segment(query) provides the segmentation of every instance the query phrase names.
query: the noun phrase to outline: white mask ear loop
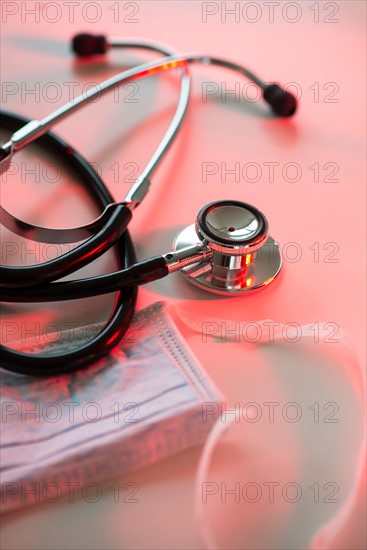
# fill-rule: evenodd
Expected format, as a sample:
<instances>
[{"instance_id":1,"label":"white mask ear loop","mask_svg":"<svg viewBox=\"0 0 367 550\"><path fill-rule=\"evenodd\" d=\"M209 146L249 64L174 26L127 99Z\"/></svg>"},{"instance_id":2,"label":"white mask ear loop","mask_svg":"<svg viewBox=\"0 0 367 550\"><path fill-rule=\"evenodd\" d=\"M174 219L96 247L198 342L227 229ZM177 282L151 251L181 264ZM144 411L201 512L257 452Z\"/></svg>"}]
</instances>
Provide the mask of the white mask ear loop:
<instances>
[{"instance_id":1,"label":"white mask ear loop","mask_svg":"<svg viewBox=\"0 0 367 550\"><path fill-rule=\"evenodd\" d=\"M207 478L210 465L214 450L222 435L229 430L236 419L231 418L229 422L223 422L221 417L219 417L211 430L204 446L204 448L200 457L199 464L197 471L194 492L194 509L195 517L204 546L205 549L216 550L220 550L214 540L213 535L210 529L209 524L204 521L204 511L202 495L204 483Z\"/></svg>"},{"instance_id":2,"label":"white mask ear loop","mask_svg":"<svg viewBox=\"0 0 367 550\"><path fill-rule=\"evenodd\" d=\"M207 477L214 451L223 434L231 428L235 420L234 417L224 422L220 416L215 423L205 443L198 465L194 489L194 512L204 550L221 550L215 540L208 522L205 522L202 494L204 483ZM360 483L364 474L366 455L366 439L365 437L359 452L357 472L348 498L335 516L329 521L323 525L312 539L310 548L322 548L317 544L321 541L323 550L327 548L326 544L338 531L337 525L342 526L352 511L357 496ZM353 340L345 330L339 328L339 341L350 358L348 373L360 402L363 411L365 409L366 402L365 381L365 373ZM190 314L177 310L181 319L195 330L203 331L203 325ZM274 329L273 342L283 340L283 330L286 325L276 323L278 327ZM303 337L310 337L314 338L315 334L312 324L301 326ZM331 335L325 327L329 324L319 322L320 331L319 336L321 341ZM269 325L269 320L256 321L258 326L264 328ZM263 336L257 343L268 342L266 330L262 331ZM287 327L289 338L292 331ZM297 328L293 332L297 336Z\"/></svg>"}]
</instances>

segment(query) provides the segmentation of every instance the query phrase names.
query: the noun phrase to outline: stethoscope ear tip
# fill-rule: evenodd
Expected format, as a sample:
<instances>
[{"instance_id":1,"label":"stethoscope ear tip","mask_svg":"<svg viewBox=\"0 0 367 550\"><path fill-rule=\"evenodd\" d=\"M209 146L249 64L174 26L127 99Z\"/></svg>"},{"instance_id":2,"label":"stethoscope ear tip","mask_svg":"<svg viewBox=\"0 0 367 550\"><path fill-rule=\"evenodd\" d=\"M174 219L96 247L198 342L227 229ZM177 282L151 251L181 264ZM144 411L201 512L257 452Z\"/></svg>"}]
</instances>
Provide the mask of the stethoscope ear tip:
<instances>
[{"instance_id":1,"label":"stethoscope ear tip","mask_svg":"<svg viewBox=\"0 0 367 550\"><path fill-rule=\"evenodd\" d=\"M87 33L81 33L74 36L72 40L72 49L75 54L79 57L86 57L94 55L102 54L106 53L108 44L105 35L94 35Z\"/></svg>"},{"instance_id":2,"label":"stethoscope ear tip","mask_svg":"<svg viewBox=\"0 0 367 550\"><path fill-rule=\"evenodd\" d=\"M265 89L263 94L264 100L268 102L271 106L274 113L278 116L285 117L289 117L294 115L297 109L297 101L295 97L289 92L283 89L277 84L269 84Z\"/></svg>"}]
</instances>

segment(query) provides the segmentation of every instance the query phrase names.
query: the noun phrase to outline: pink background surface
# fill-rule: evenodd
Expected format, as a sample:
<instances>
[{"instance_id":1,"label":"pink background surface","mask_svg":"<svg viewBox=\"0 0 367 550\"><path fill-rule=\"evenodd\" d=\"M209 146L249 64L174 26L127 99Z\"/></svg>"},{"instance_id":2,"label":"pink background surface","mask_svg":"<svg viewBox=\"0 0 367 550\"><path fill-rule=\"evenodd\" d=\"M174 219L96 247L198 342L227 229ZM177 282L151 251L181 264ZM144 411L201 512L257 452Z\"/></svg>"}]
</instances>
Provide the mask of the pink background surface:
<instances>
[{"instance_id":1,"label":"pink background surface","mask_svg":"<svg viewBox=\"0 0 367 550\"><path fill-rule=\"evenodd\" d=\"M140 289L138 306L142 307L159 299L166 299L193 311L227 319L247 321L268 318L284 323L330 322L346 330L352 336L362 360L365 356L365 80L365 3L349 1L328 3L339 8L336 14L324 3L320 2L320 21L316 22L309 2L295 2L301 11L299 21L291 23L282 16L283 1L276 10L273 23L269 19L269 9L261 2L255 3L261 10L260 20L251 24L241 16L238 23L217 4L219 11L204 23L202 2L121 2L118 16L114 2L102 2L83 13L86 2L77 2L72 23L66 3L40 2L37 16L27 13L35 2L3 2L1 74L3 84L2 107L36 119L45 116L67 101L70 88L65 83L75 83L75 90L79 95L84 85L104 79L129 62L142 62L152 57L139 53L113 52L105 62L75 62L68 48L70 36L85 31L117 36L155 39L170 44L181 52L197 52L219 56L246 65L265 80L292 84L301 94L299 109L295 117L289 120L272 119L263 103L247 104L227 99L222 103L219 94L203 103L202 86L213 82L253 93L254 89L243 88L248 82L218 68L194 67L194 81L189 111L179 138L153 178L151 192L135 214L131 229L141 259L169 250L173 238L179 229L194 221L197 212L205 203L221 198L243 200L260 208L269 220L271 234L289 254L280 277L272 287L248 297L223 299L191 287L178 274ZM120 173L125 177L130 163L142 167L167 124L175 106L176 79L173 74L140 83L137 92L138 103L127 103L127 90L121 91L125 101L116 103L112 94L57 126L55 130L91 161L97 163L116 198L122 197L129 184L114 180L112 166L118 161ZM70 207L70 196L60 187L51 187L57 199L48 191L47 209L37 209L31 204L32 193L24 183L14 192L6 191L6 204L13 205L22 215L69 225L93 218L93 212L81 193L77 211ZM203 162L225 163L229 169L239 162L241 169L249 162L260 164L262 175L258 182L237 181L229 174L224 182L220 171L203 182ZM107 300L84 303L80 313L71 313L78 319L103 316ZM301 173L299 181L290 182L281 175L286 163L297 163ZM55 308L52 312L39 308L37 315L54 320L66 315ZM48 91L53 98L50 82L57 83L61 92L57 102L45 101ZM270 181L265 163L278 162L274 181ZM40 94L23 99L21 91L39 85ZM327 180L332 170L325 163L332 163L337 169L334 183ZM311 166L320 165L320 181L316 183ZM301 258L295 262L290 259L296 248L288 243L295 243ZM20 314L32 319L32 309L24 308ZM293 18L295 13L290 7L285 17ZM315 262L315 242L321 255ZM339 20L333 23L324 21L329 17ZM254 12L249 11L247 18L255 18ZM173 483L184 484L183 477ZM96 17L96 23L85 20Z\"/></svg>"}]
</instances>

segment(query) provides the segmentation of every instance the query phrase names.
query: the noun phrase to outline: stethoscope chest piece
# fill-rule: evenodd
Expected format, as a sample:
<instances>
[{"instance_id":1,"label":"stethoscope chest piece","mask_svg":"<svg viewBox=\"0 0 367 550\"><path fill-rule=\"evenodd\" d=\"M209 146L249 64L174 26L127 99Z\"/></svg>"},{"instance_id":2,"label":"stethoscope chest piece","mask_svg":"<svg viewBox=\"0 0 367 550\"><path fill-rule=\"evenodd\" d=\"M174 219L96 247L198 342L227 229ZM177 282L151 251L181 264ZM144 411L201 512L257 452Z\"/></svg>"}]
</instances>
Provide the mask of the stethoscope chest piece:
<instances>
[{"instance_id":1,"label":"stethoscope chest piece","mask_svg":"<svg viewBox=\"0 0 367 550\"><path fill-rule=\"evenodd\" d=\"M282 261L279 246L268 233L268 223L264 215L257 209L249 204L238 201L215 201L207 205L200 210L195 223L183 230L176 238L174 242L174 251L178 252L184 248L194 246L199 243L212 250L211 259L182 268L182 272L189 282L201 288L217 294L232 295L247 293L266 286L270 284L280 272Z\"/></svg>"}]
</instances>

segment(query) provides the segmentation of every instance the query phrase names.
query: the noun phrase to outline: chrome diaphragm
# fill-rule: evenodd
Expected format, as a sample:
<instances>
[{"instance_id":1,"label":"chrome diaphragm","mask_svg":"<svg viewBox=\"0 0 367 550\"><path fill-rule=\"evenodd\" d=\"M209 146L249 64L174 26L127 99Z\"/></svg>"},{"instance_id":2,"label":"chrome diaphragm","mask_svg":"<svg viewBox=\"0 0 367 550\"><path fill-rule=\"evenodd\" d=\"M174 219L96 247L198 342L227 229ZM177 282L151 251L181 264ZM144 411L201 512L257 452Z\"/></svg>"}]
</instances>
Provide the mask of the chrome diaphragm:
<instances>
[{"instance_id":1,"label":"chrome diaphragm","mask_svg":"<svg viewBox=\"0 0 367 550\"><path fill-rule=\"evenodd\" d=\"M196 222L185 229L177 236L174 242L174 251L178 253L181 249L199 244L213 251L209 259L182 268L181 271L191 283L211 292L225 295L229 294L234 295L251 291L269 285L279 273L282 265L282 260L279 246L268 233L268 223L264 215L257 209L251 205L240 201L229 200L213 202L202 208L198 214Z\"/></svg>"}]
</instances>

